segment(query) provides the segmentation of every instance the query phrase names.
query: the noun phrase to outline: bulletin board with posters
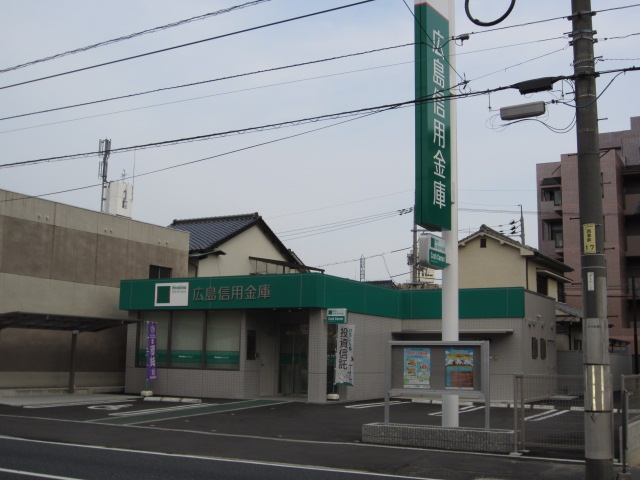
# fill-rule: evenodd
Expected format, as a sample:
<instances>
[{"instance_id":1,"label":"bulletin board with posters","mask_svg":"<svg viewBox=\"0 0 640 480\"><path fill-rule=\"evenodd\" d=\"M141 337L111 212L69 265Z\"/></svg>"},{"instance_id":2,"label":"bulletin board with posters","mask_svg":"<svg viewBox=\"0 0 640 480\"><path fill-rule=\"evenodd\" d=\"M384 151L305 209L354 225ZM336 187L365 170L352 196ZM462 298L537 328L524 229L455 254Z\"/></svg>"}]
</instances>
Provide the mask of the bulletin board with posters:
<instances>
[{"instance_id":1,"label":"bulletin board with posters","mask_svg":"<svg viewBox=\"0 0 640 480\"><path fill-rule=\"evenodd\" d=\"M430 396L457 395L467 398L479 398L484 400L486 405L490 405L489 372L489 341L462 342L391 341L387 353L386 380L386 403L393 396ZM385 422L388 423L388 409L385 408Z\"/></svg>"}]
</instances>

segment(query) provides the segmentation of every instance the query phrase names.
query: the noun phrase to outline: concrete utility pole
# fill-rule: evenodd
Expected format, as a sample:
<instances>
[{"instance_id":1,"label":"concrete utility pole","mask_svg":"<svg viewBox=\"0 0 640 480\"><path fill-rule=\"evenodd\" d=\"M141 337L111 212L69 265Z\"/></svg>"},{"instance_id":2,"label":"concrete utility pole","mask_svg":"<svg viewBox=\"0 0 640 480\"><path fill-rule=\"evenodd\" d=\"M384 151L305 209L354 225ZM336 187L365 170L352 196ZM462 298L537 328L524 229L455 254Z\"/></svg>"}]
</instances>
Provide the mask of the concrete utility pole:
<instances>
[{"instance_id":1,"label":"concrete utility pole","mask_svg":"<svg viewBox=\"0 0 640 480\"><path fill-rule=\"evenodd\" d=\"M572 0L572 42L574 54L574 66L576 101L580 225L582 230L581 269L583 305L584 367L585 389L584 404L585 440L585 480L613 480L613 429L612 392L608 338L606 267L604 252L604 233L602 199L602 182L599 149L596 83L595 79L594 38L591 4L590 0Z\"/></svg>"}]
</instances>

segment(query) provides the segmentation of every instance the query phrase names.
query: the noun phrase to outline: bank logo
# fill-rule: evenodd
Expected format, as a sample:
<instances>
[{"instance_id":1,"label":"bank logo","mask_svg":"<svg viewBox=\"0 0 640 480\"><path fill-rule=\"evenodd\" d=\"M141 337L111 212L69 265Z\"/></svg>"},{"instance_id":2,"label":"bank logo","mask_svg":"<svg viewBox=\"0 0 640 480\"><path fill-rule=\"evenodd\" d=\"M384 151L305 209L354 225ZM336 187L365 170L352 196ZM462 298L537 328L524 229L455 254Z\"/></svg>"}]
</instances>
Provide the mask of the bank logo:
<instances>
[{"instance_id":1,"label":"bank logo","mask_svg":"<svg viewBox=\"0 0 640 480\"><path fill-rule=\"evenodd\" d=\"M167 307L173 307L188 306L189 302L189 282L182 282L180 283L159 283L155 285L155 291L154 306Z\"/></svg>"}]
</instances>

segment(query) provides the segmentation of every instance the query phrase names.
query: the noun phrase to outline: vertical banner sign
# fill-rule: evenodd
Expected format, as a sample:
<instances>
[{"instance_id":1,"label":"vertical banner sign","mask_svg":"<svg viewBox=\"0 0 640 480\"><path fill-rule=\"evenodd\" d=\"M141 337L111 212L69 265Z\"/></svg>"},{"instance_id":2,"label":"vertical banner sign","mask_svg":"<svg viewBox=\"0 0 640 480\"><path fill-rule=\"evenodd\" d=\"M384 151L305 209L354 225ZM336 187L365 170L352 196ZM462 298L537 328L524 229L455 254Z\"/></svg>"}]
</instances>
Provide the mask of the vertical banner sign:
<instances>
[{"instance_id":1,"label":"vertical banner sign","mask_svg":"<svg viewBox=\"0 0 640 480\"><path fill-rule=\"evenodd\" d=\"M429 230L436 231L451 230L451 201L452 197L451 170L452 140L450 102L444 99L450 94L450 68L449 59L450 43L449 20L444 16L448 0L415 0L415 15L414 32L415 44L415 155L415 223Z\"/></svg>"},{"instance_id":2,"label":"vertical banner sign","mask_svg":"<svg viewBox=\"0 0 640 480\"><path fill-rule=\"evenodd\" d=\"M353 386L354 384L353 372L354 362L354 325L338 324L337 335L337 346L335 372L335 384Z\"/></svg>"},{"instance_id":3,"label":"vertical banner sign","mask_svg":"<svg viewBox=\"0 0 640 480\"><path fill-rule=\"evenodd\" d=\"M149 322L147 326L147 380L157 380L156 353L156 322Z\"/></svg>"}]
</instances>

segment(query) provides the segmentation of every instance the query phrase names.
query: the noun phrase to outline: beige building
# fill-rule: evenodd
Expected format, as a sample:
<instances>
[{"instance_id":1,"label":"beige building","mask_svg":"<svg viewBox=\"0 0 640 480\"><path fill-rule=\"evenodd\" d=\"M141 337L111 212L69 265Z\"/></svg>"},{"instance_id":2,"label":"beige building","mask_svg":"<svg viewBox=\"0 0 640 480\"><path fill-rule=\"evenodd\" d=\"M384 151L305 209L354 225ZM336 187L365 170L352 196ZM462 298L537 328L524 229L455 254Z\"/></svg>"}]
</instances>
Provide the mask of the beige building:
<instances>
[{"instance_id":1,"label":"beige building","mask_svg":"<svg viewBox=\"0 0 640 480\"><path fill-rule=\"evenodd\" d=\"M482 224L477 232L459 241L459 266L460 288L509 287L521 287L551 297L560 302L564 302L564 285L571 281L565 275L574 269L555 259L550 257L531 247L522 244Z\"/></svg>"},{"instance_id":2,"label":"beige building","mask_svg":"<svg viewBox=\"0 0 640 480\"><path fill-rule=\"evenodd\" d=\"M124 386L126 331L127 313L119 309L119 288L121 279L157 277L160 270L172 277L187 276L188 234L174 230L6 191L0 189L0 388L11 389L23 388L102 387Z\"/></svg>"},{"instance_id":3,"label":"beige building","mask_svg":"<svg viewBox=\"0 0 640 480\"><path fill-rule=\"evenodd\" d=\"M281 242L258 213L183 220L174 220L170 228L190 233L189 250L189 277L211 277L241 275L298 273L321 270L305 266L299 258Z\"/></svg>"}]
</instances>

